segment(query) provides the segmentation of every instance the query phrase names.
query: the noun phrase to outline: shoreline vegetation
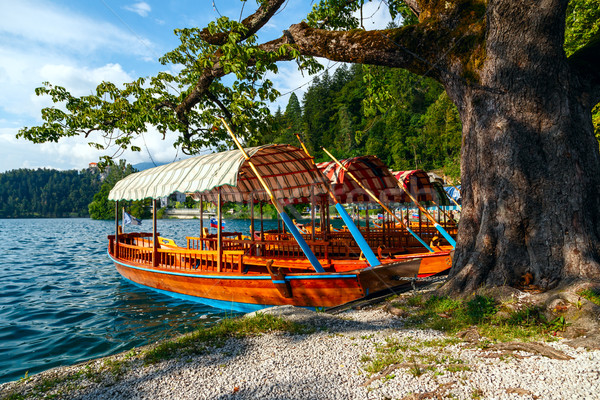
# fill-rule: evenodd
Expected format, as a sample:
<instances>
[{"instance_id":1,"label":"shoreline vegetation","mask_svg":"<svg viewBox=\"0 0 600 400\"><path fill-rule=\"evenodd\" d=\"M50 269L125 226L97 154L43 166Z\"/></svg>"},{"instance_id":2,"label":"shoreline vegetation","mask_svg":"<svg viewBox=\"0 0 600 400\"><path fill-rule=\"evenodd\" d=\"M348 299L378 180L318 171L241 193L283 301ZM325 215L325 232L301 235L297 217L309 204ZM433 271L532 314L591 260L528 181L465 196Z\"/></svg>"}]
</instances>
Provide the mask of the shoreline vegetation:
<instances>
[{"instance_id":1,"label":"shoreline vegetation","mask_svg":"<svg viewBox=\"0 0 600 400\"><path fill-rule=\"evenodd\" d=\"M334 315L288 306L270 308L241 317L222 320L216 324L182 336L115 355L70 366L61 367L0 385L0 399L75 398L242 398L394 398L405 399L446 398L466 399L509 398L588 398L599 392L600 384L593 372L600 370L600 343L596 324L589 325L576 315L597 314L600 309L600 290L580 287L577 294L559 292L542 294L505 287L464 299L457 299L442 295L431 286L422 290L391 297L383 303Z\"/></svg>"}]
</instances>

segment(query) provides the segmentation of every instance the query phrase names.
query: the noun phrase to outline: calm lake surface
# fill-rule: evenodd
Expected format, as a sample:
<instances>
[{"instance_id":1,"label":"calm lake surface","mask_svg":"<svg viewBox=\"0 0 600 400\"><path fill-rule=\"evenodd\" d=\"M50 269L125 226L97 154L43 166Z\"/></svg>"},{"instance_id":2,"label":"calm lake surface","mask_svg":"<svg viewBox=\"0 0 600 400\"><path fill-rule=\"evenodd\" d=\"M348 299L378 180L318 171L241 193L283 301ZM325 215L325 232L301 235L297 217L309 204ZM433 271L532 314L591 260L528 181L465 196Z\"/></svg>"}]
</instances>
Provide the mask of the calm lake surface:
<instances>
[{"instance_id":1,"label":"calm lake surface","mask_svg":"<svg viewBox=\"0 0 600 400\"><path fill-rule=\"evenodd\" d=\"M88 219L24 219L0 220L0 383L16 379L58 366L69 365L90 359L110 355L187 332L237 314L231 311L213 308L202 304L180 300L132 284L121 277L107 257L107 235L114 233L114 221L96 221ZM199 220L159 220L158 230L162 236L173 238L180 245L185 245L185 236L196 236L199 231ZM249 232L249 220L227 220L227 231ZM152 231L151 221L144 220L142 226L126 227L125 231ZM265 221L265 230L276 227L278 221Z\"/></svg>"}]
</instances>

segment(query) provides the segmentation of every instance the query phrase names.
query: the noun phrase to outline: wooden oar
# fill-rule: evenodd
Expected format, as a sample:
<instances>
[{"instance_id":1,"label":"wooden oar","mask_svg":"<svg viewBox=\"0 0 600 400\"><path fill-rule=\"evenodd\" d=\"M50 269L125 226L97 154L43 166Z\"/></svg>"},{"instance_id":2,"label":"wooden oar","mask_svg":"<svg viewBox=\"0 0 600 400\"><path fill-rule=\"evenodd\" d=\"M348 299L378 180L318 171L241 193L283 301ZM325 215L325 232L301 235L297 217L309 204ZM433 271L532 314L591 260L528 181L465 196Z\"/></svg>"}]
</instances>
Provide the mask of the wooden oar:
<instances>
[{"instance_id":1,"label":"wooden oar","mask_svg":"<svg viewBox=\"0 0 600 400\"><path fill-rule=\"evenodd\" d=\"M434 253L434 250L428 245L413 231L399 218L386 206L378 199L376 195L364 186L346 167L329 152L323 147L323 151L343 169L363 190L376 202L398 221L398 222L429 251Z\"/></svg>"},{"instance_id":2,"label":"wooden oar","mask_svg":"<svg viewBox=\"0 0 600 400\"><path fill-rule=\"evenodd\" d=\"M397 183L400 188L408 195L413 202L425 215L433 224L434 226L444 237L455 249L456 246L456 242L447 232L435 219L417 200L408 190L405 186L404 183L397 179Z\"/></svg>"},{"instance_id":3,"label":"wooden oar","mask_svg":"<svg viewBox=\"0 0 600 400\"><path fill-rule=\"evenodd\" d=\"M362 252L370 266L374 267L382 264L381 263L364 238L356 225L345 209L337 200L330 187L330 183L324 175L320 173L316 164L297 133L296 136L302 147L305 153L310 159L315 169L317 176L320 176L323 183L334 204L336 209L345 223Z\"/></svg>"},{"instance_id":4,"label":"wooden oar","mask_svg":"<svg viewBox=\"0 0 600 400\"><path fill-rule=\"evenodd\" d=\"M224 119L221 116L221 120L233 139L236 145L241 152L261 184L269 196L272 204L274 205L281 217L301 248L315 270L316 272L321 273L325 272L325 271L316 257L298 230L298 229L289 217L282 206L276 198L259 172L252 162L250 158L239 142L234 134Z\"/></svg>"}]
</instances>

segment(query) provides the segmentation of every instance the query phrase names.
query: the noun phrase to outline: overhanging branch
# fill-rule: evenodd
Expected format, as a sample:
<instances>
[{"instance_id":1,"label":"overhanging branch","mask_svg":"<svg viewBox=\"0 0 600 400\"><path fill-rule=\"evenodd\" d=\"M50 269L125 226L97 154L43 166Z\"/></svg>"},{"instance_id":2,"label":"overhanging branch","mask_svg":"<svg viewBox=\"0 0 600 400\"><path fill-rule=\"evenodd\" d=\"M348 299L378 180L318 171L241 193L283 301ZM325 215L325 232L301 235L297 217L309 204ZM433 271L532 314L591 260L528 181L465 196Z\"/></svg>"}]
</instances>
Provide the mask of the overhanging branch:
<instances>
[{"instance_id":1,"label":"overhanging branch","mask_svg":"<svg viewBox=\"0 0 600 400\"><path fill-rule=\"evenodd\" d=\"M440 11L434 8L427 10L427 3L417 0L408 0L404 2L415 12L428 14L428 18L417 24L394 29L367 31L358 29L347 31L336 31L314 28L303 22L293 25L278 39L256 46L257 50L278 54L270 61L288 61L294 59L293 48L302 55L326 58L333 61L403 68L420 75L426 74L434 79L441 80L451 75L457 76L464 71L459 70L449 71L451 59L455 68L468 64L469 58L476 54L472 51L481 46L484 30L481 16L471 11L465 13L462 7L447 7ZM219 61L202 72L196 83L185 98L176 108L177 118L185 124L185 114L206 97L210 86L215 80L227 74ZM244 20L243 24L248 27L248 35L254 33L268 21L279 7L283 4L285 0L266 0L254 14ZM213 44L225 43L227 34L209 35L205 28L206 36L200 37ZM466 39L461 43L460 50L453 51L455 44L466 36L470 36L469 45L465 45ZM257 60L251 57L246 63L250 66L256 65ZM291 47L286 51L279 51L281 46L286 44ZM466 60L457 64L456 60ZM219 50L214 56L219 57ZM434 15L434 10L439 13Z\"/></svg>"},{"instance_id":2,"label":"overhanging branch","mask_svg":"<svg viewBox=\"0 0 600 400\"><path fill-rule=\"evenodd\" d=\"M266 0L261 5L256 12L244 19L240 24L244 25L248 30L241 36L240 41L242 41L254 34L264 26L281 6L283 5L286 0ZM199 34L202 39L210 44L217 45L223 45L226 41L229 34L221 32L216 34L210 34L207 28L204 28Z\"/></svg>"}]
</instances>

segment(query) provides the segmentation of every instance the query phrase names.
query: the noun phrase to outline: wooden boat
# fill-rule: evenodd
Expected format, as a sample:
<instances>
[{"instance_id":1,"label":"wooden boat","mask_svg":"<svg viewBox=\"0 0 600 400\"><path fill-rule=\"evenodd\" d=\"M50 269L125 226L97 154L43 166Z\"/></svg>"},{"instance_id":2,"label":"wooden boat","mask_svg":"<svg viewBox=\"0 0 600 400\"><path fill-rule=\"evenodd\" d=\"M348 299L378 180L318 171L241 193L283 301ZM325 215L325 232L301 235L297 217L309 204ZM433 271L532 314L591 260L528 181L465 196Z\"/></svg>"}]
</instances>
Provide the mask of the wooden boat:
<instances>
[{"instance_id":1,"label":"wooden boat","mask_svg":"<svg viewBox=\"0 0 600 400\"><path fill-rule=\"evenodd\" d=\"M307 259L306 250L287 232L281 232L274 241L254 232L254 217L250 236L235 235L227 237L221 229L221 204L225 201L246 202L253 206L255 202L264 202L269 198L259 183L249 164L236 150L187 159L133 174L118 182L110 193L109 199L117 201L117 212L120 201L153 198L156 216L156 199L178 192L193 193L201 199L216 202L219 221L216 235L189 236L185 248L158 236L155 217L152 233L121 233L116 219L116 233L109 236L108 253L120 275L134 283L178 297L188 298L215 306L243 311L255 310L274 305L292 305L310 307L328 307L342 304L419 276L427 276L448 269L451 264L451 250L442 248L437 253L391 254L381 259L381 265L373 267L359 257L356 249L351 249L350 240L338 241L333 238L314 238L308 233L302 238L316 260ZM287 145L268 145L245 150L276 198L285 203L303 202L327 192L322 179L315 179L317 171L301 149Z\"/></svg>"}]
</instances>

